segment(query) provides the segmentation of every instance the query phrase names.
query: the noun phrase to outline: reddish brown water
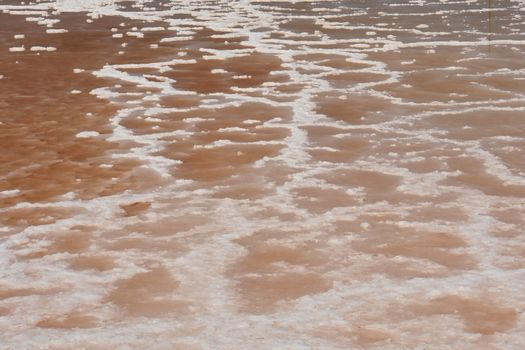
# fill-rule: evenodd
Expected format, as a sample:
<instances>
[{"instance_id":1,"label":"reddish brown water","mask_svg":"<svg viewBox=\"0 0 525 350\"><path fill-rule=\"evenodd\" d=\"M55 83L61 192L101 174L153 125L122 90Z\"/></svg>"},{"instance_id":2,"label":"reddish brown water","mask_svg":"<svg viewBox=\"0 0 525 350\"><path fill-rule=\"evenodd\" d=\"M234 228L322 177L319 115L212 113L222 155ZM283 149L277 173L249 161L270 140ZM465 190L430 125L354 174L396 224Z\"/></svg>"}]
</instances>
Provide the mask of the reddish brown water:
<instances>
[{"instance_id":1,"label":"reddish brown water","mask_svg":"<svg viewBox=\"0 0 525 350\"><path fill-rule=\"evenodd\" d=\"M443 2L419 1L141 1L63 0L25 2L0 0L0 267L0 349L524 349L525 342L525 3L521 0Z\"/></svg>"}]
</instances>

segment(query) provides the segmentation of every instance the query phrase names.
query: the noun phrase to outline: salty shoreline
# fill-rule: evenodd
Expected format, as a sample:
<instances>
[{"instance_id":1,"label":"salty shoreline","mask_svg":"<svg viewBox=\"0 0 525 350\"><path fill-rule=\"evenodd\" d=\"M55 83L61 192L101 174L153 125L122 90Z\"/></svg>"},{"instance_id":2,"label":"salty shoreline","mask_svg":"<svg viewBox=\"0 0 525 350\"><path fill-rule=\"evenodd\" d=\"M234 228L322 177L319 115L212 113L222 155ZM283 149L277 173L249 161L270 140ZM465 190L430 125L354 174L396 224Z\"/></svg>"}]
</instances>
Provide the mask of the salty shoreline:
<instances>
[{"instance_id":1,"label":"salty shoreline","mask_svg":"<svg viewBox=\"0 0 525 350\"><path fill-rule=\"evenodd\" d=\"M525 344L524 242L525 214L525 5L522 1L460 2L302 1L66 1L21 4L0 1L0 162L0 347L8 349L144 349L415 349L521 349Z\"/></svg>"}]
</instances>

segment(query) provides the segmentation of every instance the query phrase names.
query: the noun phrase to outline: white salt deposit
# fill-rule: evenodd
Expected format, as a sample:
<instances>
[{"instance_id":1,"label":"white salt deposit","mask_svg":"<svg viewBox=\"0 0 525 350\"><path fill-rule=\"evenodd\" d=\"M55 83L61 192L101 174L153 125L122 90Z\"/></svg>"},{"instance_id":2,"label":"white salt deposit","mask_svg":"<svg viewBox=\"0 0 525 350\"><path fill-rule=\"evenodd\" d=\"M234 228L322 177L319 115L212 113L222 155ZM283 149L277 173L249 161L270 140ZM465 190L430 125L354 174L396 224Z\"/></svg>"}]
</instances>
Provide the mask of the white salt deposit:
<instances>
[{"instance_id":1,"label":"white salt deposit","mask_svg":"<svg viewBox=\"0 0 525 350\"><path fill-rule=\"evenodd\" d=\"M100 135L98 132L94 131L82 131L84 132L77 133L76 136L78 138L87 138L96 137Z\"/></svg>"},{"instance_id":2,"label":"white salt deposit","mask_svg":"<svg viewBox=\"0 0 525 350\"><path fill-rule=\"evenodd\" d=\"M85 105L77 125L64 125L77 139L64 138L65 152L35 152L34 165L44 169L30 179L31 168L21 168L0 181L1 190L0 293L8 296L0 306L1 339L8 349L59 348L134 348L265 349L415 349L424 345L433 349L475 349L482 343L488 349L523 349L523 292L519 281L524 280L522 231L524 214L523 125L523 62L525 41L520 34L523 0L492 7L477 1L334 2L330 1L170 1L56 0L0 6L5 16L21 16L48 34L60 34L57 23L67 31L67 12L75 12L88 23L75 24L79 47L105 53L85 66L91 76L69 74L66 91L65 101L98 97L97 103ZM55 41L69 36L41 36L30 51L47 51ZM46 194L55 182L66 188L63 195L39 200L35 182ZM71 54L61 50L52 55L26 55L39 62ZM91 145L107 142L106 153L91 157ZM93 173L77 172L78 163L92 165ZM92 110L110 101L115 112ZM489 42L489 14L495 22ZM10 52L22 52L25 46L9 48ZM20 57L5 53L7 61Z\"/></svg>"}]
</instances>

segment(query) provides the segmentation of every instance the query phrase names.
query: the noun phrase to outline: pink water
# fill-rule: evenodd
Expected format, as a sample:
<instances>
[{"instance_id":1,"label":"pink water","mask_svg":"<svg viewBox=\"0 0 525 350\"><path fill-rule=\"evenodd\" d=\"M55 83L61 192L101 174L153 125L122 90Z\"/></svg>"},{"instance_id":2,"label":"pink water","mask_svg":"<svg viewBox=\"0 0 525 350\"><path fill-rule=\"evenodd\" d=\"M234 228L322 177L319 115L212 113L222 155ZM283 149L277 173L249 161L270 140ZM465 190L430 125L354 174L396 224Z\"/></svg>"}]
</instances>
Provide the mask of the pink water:
<instances>
[{"instance_id":1,"label":"pink water","mask_svg":"<svg viewBox=\"0 0 525 350\"><path fill-rule=\"evenodd\" d=\"M0 349L525 349L525 2L521 0L467 1L106 1L100 0L0 1Z\"/></svg>"}]
</instances>

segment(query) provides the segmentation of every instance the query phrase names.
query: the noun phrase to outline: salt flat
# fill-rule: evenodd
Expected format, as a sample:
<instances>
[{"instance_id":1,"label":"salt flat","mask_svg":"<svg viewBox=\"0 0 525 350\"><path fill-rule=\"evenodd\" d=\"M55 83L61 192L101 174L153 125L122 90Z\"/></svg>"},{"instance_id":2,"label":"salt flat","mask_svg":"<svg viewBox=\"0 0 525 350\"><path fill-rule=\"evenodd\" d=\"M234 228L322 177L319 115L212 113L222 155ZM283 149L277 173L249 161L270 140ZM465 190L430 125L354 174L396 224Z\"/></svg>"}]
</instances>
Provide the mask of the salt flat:
<instances>
[{"instance_id":1,"label":"salt flat","mask_svg":"<svg viewBox=\"0 0 525 350\"><path fill-rule=\"evenodd\" d=\"M248 1L126 1L96 0L0 1L0 217L0 349L524 349L525 343L525 4L523 0L465 1Z\"/></svg>"}]
</instances>

